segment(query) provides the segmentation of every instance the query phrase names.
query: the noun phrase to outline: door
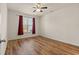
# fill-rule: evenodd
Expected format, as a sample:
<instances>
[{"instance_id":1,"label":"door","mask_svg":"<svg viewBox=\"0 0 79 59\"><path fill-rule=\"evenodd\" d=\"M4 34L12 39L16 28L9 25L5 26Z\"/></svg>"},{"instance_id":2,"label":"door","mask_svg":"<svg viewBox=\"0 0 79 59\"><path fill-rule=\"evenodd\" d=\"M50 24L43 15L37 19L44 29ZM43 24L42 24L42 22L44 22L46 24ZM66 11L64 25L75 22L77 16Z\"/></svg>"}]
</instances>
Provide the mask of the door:
<instances>
[{"instance_id":1,"label":"door","mask_svg":"<svg viewBox=\"0 0 79 59\"><path fill-rule=\"evenodd\" d=\"M5 53L7 42L7 4L5 3L0 3L0 55L4 55Z\"/></svg>"}]
</instances>

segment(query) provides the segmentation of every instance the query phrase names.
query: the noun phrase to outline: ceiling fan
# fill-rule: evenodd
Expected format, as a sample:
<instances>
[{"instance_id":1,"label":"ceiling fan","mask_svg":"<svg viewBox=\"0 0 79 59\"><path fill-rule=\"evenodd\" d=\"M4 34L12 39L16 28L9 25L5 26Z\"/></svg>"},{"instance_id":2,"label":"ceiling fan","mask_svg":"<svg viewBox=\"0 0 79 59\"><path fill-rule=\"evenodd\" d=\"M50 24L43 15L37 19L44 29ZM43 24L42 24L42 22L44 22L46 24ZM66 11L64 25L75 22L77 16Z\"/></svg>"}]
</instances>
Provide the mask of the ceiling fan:
<instances>
[{"instance_id":1,"label":"ceiling fan","mask_svg":"<svg viewBox=\"0 0 79 59\"><path fill-rule=\"evenodd\" d=\"M32 12L43 12L43 9L47 9L48 8L41 3L37 3L33 8L36 9Z\"/></svg>"}]
</instances>

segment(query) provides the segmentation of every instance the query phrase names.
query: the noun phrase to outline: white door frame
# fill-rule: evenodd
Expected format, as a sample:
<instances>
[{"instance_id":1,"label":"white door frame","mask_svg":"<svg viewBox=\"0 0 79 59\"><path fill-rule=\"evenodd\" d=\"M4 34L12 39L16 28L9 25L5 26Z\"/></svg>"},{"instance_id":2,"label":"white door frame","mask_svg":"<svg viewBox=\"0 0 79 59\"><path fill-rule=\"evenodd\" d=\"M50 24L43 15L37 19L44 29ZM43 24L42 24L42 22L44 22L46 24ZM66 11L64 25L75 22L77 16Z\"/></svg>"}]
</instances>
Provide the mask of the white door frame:
<instances>
[{"instance_id":1,"label":"white door frame","mask_svg":"<svg viewBox=\"0 0 79 59\"><path fill-rule=\"evenodd\" d=\"M0 49L1 47L0 51L0 55L4 55L5 53L7 42L7 11L8 13L7 8L7 4L5 3L1 3L0 6L1 19L1 27L0 25L1 31L0 29L1 33L0 32L1 38L0 36L1 40L5 40L5 42L2 42L0 45Z\"/></svg>"}]
</instances>

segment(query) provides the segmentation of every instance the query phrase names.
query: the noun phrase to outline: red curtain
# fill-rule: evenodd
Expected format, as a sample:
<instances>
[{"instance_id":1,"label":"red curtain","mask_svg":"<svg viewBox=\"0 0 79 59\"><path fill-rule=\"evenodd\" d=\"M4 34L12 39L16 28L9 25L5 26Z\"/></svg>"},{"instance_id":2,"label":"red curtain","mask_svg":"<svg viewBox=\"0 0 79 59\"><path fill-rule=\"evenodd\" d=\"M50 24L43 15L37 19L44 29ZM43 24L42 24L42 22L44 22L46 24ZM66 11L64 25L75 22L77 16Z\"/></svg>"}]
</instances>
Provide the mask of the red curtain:
<instances>
[{"instance_id":1,"label":"red curtain","mask_svg":"<svg viewBox=\"0 0 79 59\"><path fill-rule=\"evenodd\" d=\"M33 34L37 33L35 31L35 18L33 18L32 30L32 34Z\"/></svg>"},{"instance_id":2,"label":"red curtain","mask_svg":"<svg viewBox=\"0 0 79 59\"><path fill-rule=\"evenodd\" d=\"M19 18L19 22L18 31L18 35L23 35L23 16L20 15Z\"/></svg>"}]
</instances>

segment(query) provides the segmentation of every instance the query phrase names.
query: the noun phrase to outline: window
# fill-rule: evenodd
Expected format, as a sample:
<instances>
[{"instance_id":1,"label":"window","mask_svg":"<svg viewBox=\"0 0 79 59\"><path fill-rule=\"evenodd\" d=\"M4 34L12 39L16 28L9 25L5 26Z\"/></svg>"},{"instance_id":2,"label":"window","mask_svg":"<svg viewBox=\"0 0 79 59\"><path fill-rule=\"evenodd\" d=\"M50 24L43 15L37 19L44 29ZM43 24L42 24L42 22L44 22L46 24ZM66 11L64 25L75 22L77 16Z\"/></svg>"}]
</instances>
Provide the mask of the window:
<instances>
[{"instance_id":1,"label":"window","mask_svg":"<svg viewBox=\"0 0 79 59\"><path fill-rule=\"evenodd\" d=\"M28 33L26 32L32 33L32 18L30 17L23 17L23 29L24 33Z\"/></svg>"}]
</instances>

